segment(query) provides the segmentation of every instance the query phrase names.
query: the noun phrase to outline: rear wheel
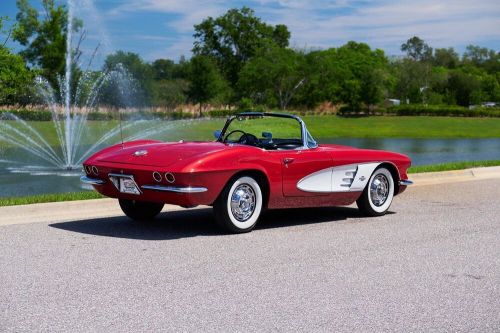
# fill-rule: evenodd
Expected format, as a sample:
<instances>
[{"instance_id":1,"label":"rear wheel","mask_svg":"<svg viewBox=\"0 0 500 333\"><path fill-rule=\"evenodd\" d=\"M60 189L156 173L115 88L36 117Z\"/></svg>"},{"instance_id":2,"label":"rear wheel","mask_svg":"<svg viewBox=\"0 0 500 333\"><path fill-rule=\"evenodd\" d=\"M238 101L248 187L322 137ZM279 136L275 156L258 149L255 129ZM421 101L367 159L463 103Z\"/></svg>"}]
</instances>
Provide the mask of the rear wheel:
<instances>
[{"instance_id":1,"label":"rear wheel","mask_svg":"<svg viewBox=\"0 0 500 333\"><path fill-rule=\"evenodd\" d=\"M375 170L361 196L356 202L359 209L367 216L380 216L385 214L389 208L392 202L394 194L394 181L391 172L385 168L382 167Z\"/></svg>"},{"instance_id":2,"label":"rear wheel","mask_svg":"<svg viewBox=\"0 0 500 333\"><path fill-rule=\"evenodd\" d=\"M132 200L119 199L119 204L121 208L125 215L132 219L136 221L144 221L151 220L160 213L164 205L165 204L152 202L147 202Z\"/></svg>"},{"instance_id":3,"label":"rear wheel","mask_svg":"<svg viewBox=\"0 0 500 333\"><path fill-rule=\"evenodd\" d=\"M253 178L249 176L243 176L229 182L225 187L221 194L214 204L214 211L216 220L219 225L230 232L237 233L249 232L254 228L262 210L263 198L261 189L257 181Z\"/></svg>"}]
</instances>

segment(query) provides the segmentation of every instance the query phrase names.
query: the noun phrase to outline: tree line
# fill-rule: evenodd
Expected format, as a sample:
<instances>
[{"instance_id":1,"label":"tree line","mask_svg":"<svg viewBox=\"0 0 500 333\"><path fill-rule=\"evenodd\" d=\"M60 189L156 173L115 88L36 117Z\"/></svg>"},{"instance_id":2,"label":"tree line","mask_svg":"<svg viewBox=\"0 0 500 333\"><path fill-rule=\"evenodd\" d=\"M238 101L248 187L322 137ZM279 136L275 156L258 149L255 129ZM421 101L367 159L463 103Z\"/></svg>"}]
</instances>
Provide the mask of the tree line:
<instances>
[{"instance_id":1,"label":"tree line","mask_svg":"<svg viewBox=\"0 0 500 333\"><path fill-rule=\"evenodd\" d=\"M372 49L368 44L349 41L345 45L322 50L307 50L290 48L289 44L291 33L285 25L270 25L255 15L251 8L230 9L217 18L208 17L194 27L193 56L189 59L181 57L179 61L160 59L150 62L145 61L136 53L118 51L107 56L100 71L81 65L79 45L85 34L84 23L76 18L72 25L73 31L79 37L76 48L69 50L74 61L72 89L76 90L76 82L83 77L97 79L103 73L110 72L120 65L133 79L125 104L117 87L111 84L104 84L98 97L99 104L109 106L154 106L172 109L186 103L200 104L200 113L204 105L228 105L243 108L260 107L286 109L313 109L323 104L340 105L353 110L373 109L387 99L399 99L402 103L440 105L469 105L500 101L500 52L469 44L461 56L452 48L433 48L416 35L402 44L403 57L388 57L381 49ZM33 91L34 77L44 77L56 91L61 89L61 78L65 67L68 14L66 7L56 5L54 0L42 0L44 15L39 14L26 0L17 0L18 13L11 29L4 29L4 23L8 18L0 18L0 32L3 39L0 43L0 104L34 104L37 98ZM18 43L21 50L16 54L5 46L10 39Z\"/></svg>"}]
</instances>

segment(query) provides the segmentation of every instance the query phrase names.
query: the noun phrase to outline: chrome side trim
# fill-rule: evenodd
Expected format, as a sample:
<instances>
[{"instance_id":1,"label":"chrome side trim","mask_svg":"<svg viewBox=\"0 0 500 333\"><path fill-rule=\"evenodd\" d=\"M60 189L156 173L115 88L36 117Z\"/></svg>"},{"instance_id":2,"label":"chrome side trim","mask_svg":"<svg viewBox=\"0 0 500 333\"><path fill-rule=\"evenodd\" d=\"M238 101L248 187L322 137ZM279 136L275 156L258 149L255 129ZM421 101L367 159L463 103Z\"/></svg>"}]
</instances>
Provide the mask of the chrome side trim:
<instances>
[{"instance_id":1,"label":"chrome side trim","mask_svg":"<svg viewBox=\"0 0 500 333\"><path fill-rule=\"evenodd\" d=\"M323 169L310 174L300 180L296 185L298 189L307 192L327 193L346 192L354 192L363 191L373 172L382 162L374 162L372 163L363 163L342 165Z\"/></svg>"},{"instance_id":2,"label":"chrome side trim","mask_svg":"<svg viewBox=\"0 0 500 333\"><path fill-rule=\"evenodd\" d=\"M400 179L399 184L404 186L408 186L413 184L413 181L409 180L401 180Z\"/></svg>"},{"instance_id":3,"label":"chrome side trim","mask_svg":"<svg viewBox=\"0 0 500 333\"><path fill-rule=\"evenodd\" d=\"M186 187L165 186L161 185L144 185L140 188L144 189L158 191L168 192L185 193L202 193L207 191L208 189L204 187L190 187L192 186Z\"/></svg>"},{"instance_id":4,"label":"chrome side trim","mask_svg":"<svg viewBox=\"0 0 500 333\"><path fill-rule=\"evenodd\" d=\"M81 176L80 179L81 182L86 184L95 185L101 185L105 184L105 181L100 179L90 178L86 176Z\"/></svg>"}]
</instances>

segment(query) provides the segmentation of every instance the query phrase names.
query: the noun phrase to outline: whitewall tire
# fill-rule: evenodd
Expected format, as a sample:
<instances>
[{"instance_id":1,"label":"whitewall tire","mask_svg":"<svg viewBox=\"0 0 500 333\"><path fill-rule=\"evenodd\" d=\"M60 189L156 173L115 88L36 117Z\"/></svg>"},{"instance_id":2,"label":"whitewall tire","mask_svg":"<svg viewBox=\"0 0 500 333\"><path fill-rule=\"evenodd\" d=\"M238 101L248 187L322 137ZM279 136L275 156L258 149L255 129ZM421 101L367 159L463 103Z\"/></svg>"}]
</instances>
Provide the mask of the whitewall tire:
<instances>
[{"instance_id":1,"label":"whitewall tire","mask_svg":"<svg viewBox=\"0 0 500 333\"><path fill-rule=\"evenodd\" d=\"M216 219L219 225L230 232L239 233L248 232L253 229L261 213L263 204L263 195L259 183L253 178L249 176L243 176L233 180L228 183L214 204L214 211Z\"/></svg>"},{"instance_id":2,"label":"whitewall tire","mask_svg":"<svg viewBox=\"0 0 500 333\"><path fill-rule=\"evenodd\" d=\"M367 216L380 216L385 214L391 205L394 195L395 184L391 172L387 169L382 167L375 170L371 176L368 183L359 199L357 201L358 208Z\"/></svg>"}]
</instances>

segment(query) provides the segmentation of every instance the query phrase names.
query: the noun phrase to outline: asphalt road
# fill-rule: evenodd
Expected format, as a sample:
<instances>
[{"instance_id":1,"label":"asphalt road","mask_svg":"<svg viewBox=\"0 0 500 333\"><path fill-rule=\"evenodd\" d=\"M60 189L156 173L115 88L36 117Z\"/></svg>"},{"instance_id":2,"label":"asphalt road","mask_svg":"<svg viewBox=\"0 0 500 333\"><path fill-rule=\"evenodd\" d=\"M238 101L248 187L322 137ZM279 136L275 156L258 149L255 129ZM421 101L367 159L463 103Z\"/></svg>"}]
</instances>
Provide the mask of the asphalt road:
<instances>
[{"instance_id":1,"label":"asphalt road","mask_svg":"<svg viewBox=\"0 0 500 333\"><path fill-rule=\"evenodd\" d=\"M245 235L223 235L213 228L211 210L203 209L164 213L155 225L137 225L122 217L55 223L37 223L0 226L0 331L193 331L378 331L499 332L500 326L500 179L470 182L414 187L395 199L390 214L379 218L361 218L355 208L302 209L268 212L257 230Z\"/></svg>"}]
</instances>

